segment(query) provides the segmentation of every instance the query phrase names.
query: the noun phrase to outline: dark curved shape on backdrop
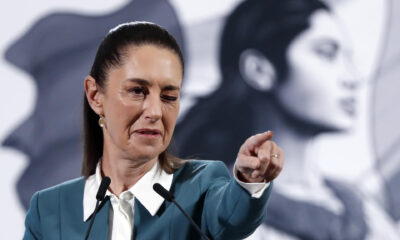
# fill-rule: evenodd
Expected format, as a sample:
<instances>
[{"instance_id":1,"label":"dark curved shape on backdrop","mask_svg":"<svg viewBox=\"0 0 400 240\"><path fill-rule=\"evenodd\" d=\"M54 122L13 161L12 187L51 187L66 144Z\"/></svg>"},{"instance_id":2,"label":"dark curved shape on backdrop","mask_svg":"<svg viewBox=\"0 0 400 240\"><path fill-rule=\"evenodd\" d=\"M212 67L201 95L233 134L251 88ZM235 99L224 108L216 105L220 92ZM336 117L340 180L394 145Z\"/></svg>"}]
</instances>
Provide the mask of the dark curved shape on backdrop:
<instances>
[{"instance_id":1,"label":"dark curved shape on backdrop","mask_svg":"<svg viewBox=\"0 0 400 240\"><path fill-rule=\"evenodd\" d=\"M6 60L32 76L37 85L38 95L36 104L33 113L6 138L2 144L7 147L15 148L28 155L30 161L17 184L17 189L21 203L27 210L30 199L34 192L80 175L82 155L82 143L81 130L82 126L83 80L90 70L98 45L110 29L121 23L132 21L151 21L164 27L176 38L183 51L184 49L182 29L175 11L167 0L133 0L120 9L109 14L98 16L88 16L71 13L54 13L40 19L22 36L13 43L7 50L5 54Z\"/></svg>"}]
</instances>

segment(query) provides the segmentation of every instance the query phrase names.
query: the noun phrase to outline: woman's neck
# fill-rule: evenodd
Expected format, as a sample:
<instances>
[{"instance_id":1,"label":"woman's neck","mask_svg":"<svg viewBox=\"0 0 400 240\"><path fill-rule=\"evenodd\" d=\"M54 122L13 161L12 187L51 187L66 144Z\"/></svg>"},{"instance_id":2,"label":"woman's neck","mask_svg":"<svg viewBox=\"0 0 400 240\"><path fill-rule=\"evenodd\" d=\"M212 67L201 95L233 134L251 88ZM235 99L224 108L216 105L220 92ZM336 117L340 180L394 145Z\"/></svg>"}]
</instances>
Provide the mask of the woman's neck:
<instances>
[{"instance_id":1,"label":"woman's neck","mask_svg":"<svg viewBox=\"0 0 400 240\"><path fill-rule=\"evenodd\" d=\"M158 157L148 161L130 159L121 157L113 151L109 151L109 150L105 145L102 158L101 167L102 176L108 176L112 179L109 189L111 192L117 196L119 196L122 192L127 190L137 183L154 165L158 161Z\"/></svg>"},{"instance_id":2,"label":"woman's neck","mask_svg":"<svg viewBox=\"0 0 400 240\"><path fill-rule=\"evenodd\" d=\"M268 106L268 104L261 104L255 106L253 114L257 120L253 122L256 127L256 132L262 132L268 130L273 130L275 134L272 140L276 142L283 150L285 155L285 161L283 170L276 182L284 184L308 184L306 185L320 184L321 178L318 171L314 171L317 169L310 155L310 149L313 144L313 141L317 132L310 128L310 126L297 122L290 118L282 111L278 110L279 106Z\"/></svg>"}]
</instances>

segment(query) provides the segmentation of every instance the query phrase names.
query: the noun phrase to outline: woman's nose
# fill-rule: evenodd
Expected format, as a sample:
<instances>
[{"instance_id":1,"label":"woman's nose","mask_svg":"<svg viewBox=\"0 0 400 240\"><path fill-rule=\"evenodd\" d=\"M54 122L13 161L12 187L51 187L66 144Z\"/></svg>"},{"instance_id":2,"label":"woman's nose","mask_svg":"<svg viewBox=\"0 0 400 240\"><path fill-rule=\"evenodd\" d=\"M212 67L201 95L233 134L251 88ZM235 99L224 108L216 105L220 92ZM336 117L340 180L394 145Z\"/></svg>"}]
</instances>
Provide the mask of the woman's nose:
<instances>
[{"instance_id":1,"label":"woman's nose","mask_svg":"<svg viewBox=\"0 0 400 240\"><path fill-rule=\"evenodd\" d=\"M360 84L360 80L354 77L344 77L342 81L342 83L343 87L349 90L357 90Z\"/></svg>"},{"instance_id":2,"label":"woman's nose","mask_svg":"<svg viewBox=\"0 0 400 240\"><path fill-rule=\"evenodd\" d=\"M146 98L144 102L144 111L143 113L145 118L151 121L151 122L155 122L160 119L161 119L162 115L162 111L161 106L162 103L160 97L155 94L149 94Z\"/></svg>"},{"instance_id":3,"label":"woman's nose","mask_svg":"<svg viewBox=\"0 0 400 240\"><path fill-rule=\"evenodd\" d=\"M359 87L361 83L361 79L362 77L353 61L346 61L344 64L343 68L343 73L341 77L342 79L341 83L343 87L349 90L357 90Z\"/></svg>"}]
</instances>

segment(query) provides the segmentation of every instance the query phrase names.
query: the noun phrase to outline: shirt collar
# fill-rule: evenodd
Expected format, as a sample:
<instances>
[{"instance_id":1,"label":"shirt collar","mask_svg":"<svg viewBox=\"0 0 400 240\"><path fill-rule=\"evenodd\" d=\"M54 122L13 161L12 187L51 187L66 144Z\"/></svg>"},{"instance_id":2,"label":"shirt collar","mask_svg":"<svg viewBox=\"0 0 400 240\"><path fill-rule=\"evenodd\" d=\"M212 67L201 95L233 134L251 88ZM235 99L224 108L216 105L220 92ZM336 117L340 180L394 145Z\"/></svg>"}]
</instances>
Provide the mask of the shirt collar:
<instances>
[{"instance_id":1,"label":"shirt collar","mask_svg":"<svg viewBox=\"0 0 400 240\"><path fill-rule=\"evenodd\" d=\"M158 183L162 185L165 189L170 190L172 183L173 178L173 174L169 174L164 171L160 167L157 161L152 168L133 186L126 191L130 191L139 202L143 205L152 216L154 216L162 204L164 199L153 190L153 184ZM102 179L101 174L101 167L100 160L96 167L96 173L87 178L85 182L84 194L83 203L83 220L87 221L90 216L93 212L95 208L96 202L96 195ZM109 191L107 190L106 195L114 195Z\"/></svg>"}]
</instances>

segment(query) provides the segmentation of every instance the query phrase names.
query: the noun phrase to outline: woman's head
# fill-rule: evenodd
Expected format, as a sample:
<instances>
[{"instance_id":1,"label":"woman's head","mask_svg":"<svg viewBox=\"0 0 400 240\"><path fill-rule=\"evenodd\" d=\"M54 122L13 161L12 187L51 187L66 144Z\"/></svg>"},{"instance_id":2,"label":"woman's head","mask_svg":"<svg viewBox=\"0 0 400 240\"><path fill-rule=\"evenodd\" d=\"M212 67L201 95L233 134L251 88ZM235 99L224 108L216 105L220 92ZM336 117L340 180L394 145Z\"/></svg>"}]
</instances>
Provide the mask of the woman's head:
<instances>
[{"instance_id":1,"label":"woman's head","mask_svg":"<svg viewBox=\"0 0 400 240\"><path fill-rule=\"evenodd\" d=\"M121 25L111 30L100 45L89 76L85 80L86 95L84 110L85 147L84 152L83 173L86 177L94 173L95 167L103 152L104 147L124 158L133 158L143 161L159 157L161 166L165 170L171 172L174 166L174 158L168 155L166 150L171 139L179 109L179 102L180 88L184 70L183 58L179 47L175 40L166 30L152 23L140 22L134 22ZM100 115L104 120L104 127L100 129L98 122Z\"/></svg>"},{"instance_id":2,"label":"woman's head","mask_svg":"<svg viewBox=\"0 0 400 240\"><path fill-rule=\"evenodd\" d=\"M287 54L288 70L285 79L275 89L275 97L281 108L294 119L313 125L321 131L336 131L347 130L353 126L355 117L356 91L357 81L351 60L349 43L334 17L325 11L318 10L311 15L310 20L310 27L297 36L292 42L287 50Z\"/></svg>"},{"instance_id":3,"label":"woman's head","mask_svg":"<svg viewBox=\"0 0 400 240\"><path fill-rule=\"evenodd\" d=\"M238 6L228 18L225 24L221 40L220 59L220 63L224 80L227 79L227 85L230 78L240 75L238 65L241 54L246 50L251 49L256 49L270 60L276 70L278 77L282 79L287 71L287 63L285 57L287 48L295 37L310 26L309 19L312 13L319 9L328 10L328 7L319 1L313 0L283 0L279 1L271 0L245 0Z\"/></svg>"},{"instance_id":4,"label":"woman's head","mask_svg":"<svg viewBox=\"0 0 400 240\"><path fill-rule=\"evenodd\" d=\"M348 70L343 63L348 56L344 54L348 47L340 28L328 7L319 1L313 0L289 0L275 1L247 0L237 7L233 13L228 19L222 38L220 61L223 77L222 87L231 93L266 99L279 107L281 112L295 124L301 123L320 130L339 130L348 128L352 118L353 97L352 92L354 84L343 83L343 75ZM351 93L346 93L350 89Z\"/></svg>"}]
</instances>

